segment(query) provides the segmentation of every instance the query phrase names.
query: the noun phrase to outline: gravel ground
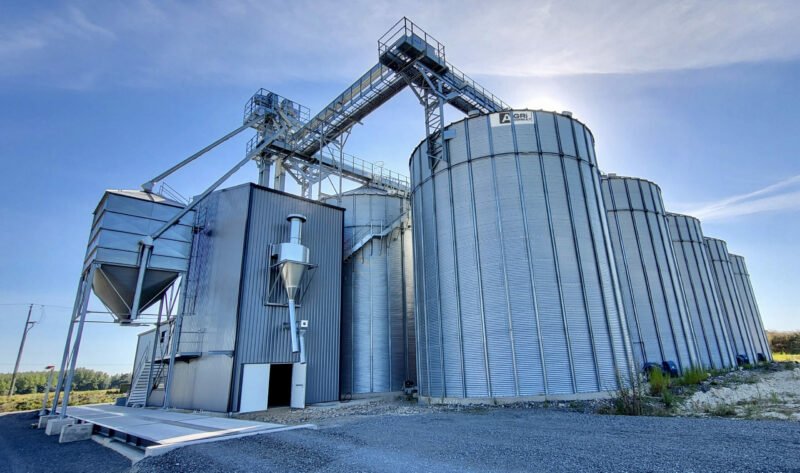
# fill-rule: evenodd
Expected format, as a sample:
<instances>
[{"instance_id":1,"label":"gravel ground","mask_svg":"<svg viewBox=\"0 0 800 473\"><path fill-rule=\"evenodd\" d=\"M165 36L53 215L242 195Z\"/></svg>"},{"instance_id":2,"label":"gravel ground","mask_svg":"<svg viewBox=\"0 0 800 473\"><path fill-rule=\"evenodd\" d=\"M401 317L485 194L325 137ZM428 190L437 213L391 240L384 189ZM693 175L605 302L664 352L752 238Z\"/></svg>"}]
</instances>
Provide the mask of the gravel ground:
<instances>
[{"instance_id":1,"label":"gravel ground","mask_svg":"<svg viewBox=\"0 0 800 473\"><path fill-rule=\"evenodd\" d=\"M133 472L252 472L257 471L306 472L397 471L477 472L490 471L543 471L554 472L607 471L689 472L725 471L800 472L800 433L795 422L606 416L545 409L493 408L471 408L458 411L431 410L405 415L358 416L326 421L319 430L298 430L183 448L159 457L145 459L133 467Z\"/></svg>"},{"instance_id":2,"label":"gravel ground","mask_svg":"<svg viewBox=\"0 0 800 473\"><path fill-rule=\"evenodd\" d=\"M39 419L34 412L0 415L0 473L20 473L57 472L61 473L94 472L128 472L131 465L130 461L121 455L92 441L83 441L59 445L57 436L46 436L43 430L37 430L30 426Z\"/></svg>"},{"instance_id":3,"label":"gravel ground","mask_svg":"<svg viewBox=\"0 0 800 473\"><path fill-rule=\"evenodd\" d=\"M692 415L703 415L710 412L718 412L726 408L730 415L751 418L769 418L800 421L800 367L784 371L766 372L745 371L729 373L723 376L706 390L696 392L684 402L679 410L679 414Z\"/></svg>"}]
</instances>

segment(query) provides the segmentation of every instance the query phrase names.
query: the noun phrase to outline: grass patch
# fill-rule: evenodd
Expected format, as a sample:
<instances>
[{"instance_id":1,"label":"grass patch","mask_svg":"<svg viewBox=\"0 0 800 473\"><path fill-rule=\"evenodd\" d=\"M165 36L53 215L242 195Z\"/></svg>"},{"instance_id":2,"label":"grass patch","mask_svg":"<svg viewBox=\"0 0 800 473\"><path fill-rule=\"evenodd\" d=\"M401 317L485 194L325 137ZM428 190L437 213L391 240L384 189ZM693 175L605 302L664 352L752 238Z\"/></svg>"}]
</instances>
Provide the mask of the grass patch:
<instances>
[{"instance_id":1,"label":"grass patch","mask_svg":"<svg viewBox=\"0 0 800 473\"><path fill-rule=\"evenodd\" d=\"M773 353L773 357L774 361L779 362L793 362L800 363L800 354L775 353Z\"/></svg>"},{"instance_id":2,"label":"grass patch","mask_svg":"<svg viewBox=\"0 0 800 473\"><path fill-rule=\"evenodd\" d=\"M649 380L649 391L651 396L658 396L669 390L670 384L670 377L668 374L664 374L661 370L655 369L650 372L648 382Z\"/></svg>"},{"instance_id":3,"label":"grass patch","mask_svg":"<svg viewBox=\"0 0 800 473\"><path fill-rule=\"evenodd\" d=\"M0 397L0 412L10 412L41 409L43 396L43 393L34 393L30 394L24 394ZM70 396L70 401L69 405L79 405L109 403L114 403L118 397L122 396L118 390L97 390L95 391L73 391ZM48 406L52 404L53 396L52 392L48 397Z\"/></svg>"},{"instance_id":4,"label":"grass patch","mask_svg":"<svg viewBox=\"0 0 800 473\"><path fill-rule=\"evenodd\" d=\"M707 379L709 375L705 370L699 367L694 367L685 371L682 376L676 379L676 384L682 386L687 386L698 385Z\"/></svg>"},{"instance_id":5,"label":"grass patch","mask_svg":"<svg viewBox=\"0 0 800 473\"><path fill-rule=\"evenodd\" d=\"M613 403L614 413L618 415L639 416L644 414L644 403L642 393L642 386L638 378L628 387L623 387L618 393L617 397L613 399Z\"/></svg>"},{"instance_id":6,"label":"grass patch","mask_svg":"<svg viewBox=\"0 0 800 473\"><path fill-rule=\"evenodd\" d=\"M721 404L714 407L706 409L706 412L711 415L721 417L731 417L736 416L737 412L733 406L726 404Z\"/></svg>"}]
</instances>

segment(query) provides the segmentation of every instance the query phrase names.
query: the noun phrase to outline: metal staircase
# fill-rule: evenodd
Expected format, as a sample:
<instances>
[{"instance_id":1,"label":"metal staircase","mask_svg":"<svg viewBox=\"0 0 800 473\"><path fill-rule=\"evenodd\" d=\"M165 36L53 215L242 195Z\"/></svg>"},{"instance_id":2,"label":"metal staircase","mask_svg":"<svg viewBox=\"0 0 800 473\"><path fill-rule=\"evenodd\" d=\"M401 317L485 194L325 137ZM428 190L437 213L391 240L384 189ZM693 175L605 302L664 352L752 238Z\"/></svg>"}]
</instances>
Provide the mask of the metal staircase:
<instances>
[{"instance_id":1,"label":"metal staircase","mask_svg":"<svg viewBox=\"0 0 800 473\"><path fill-rule=\"evenodd\" d=\"M403 213L392 222L387 225L371 225L358 232L348 239L344 241L343 250L343 261L347 260L365 245L374 238L383 238L389 235L396 229L401 227L405 220L407 213Z\"/></svg>"},{"instance_id":2,"label":"metal staircase","mask_svg":"<svg viewBox=\"0 0 800 473\"><path fill-rule=\"evenodd\" d=\"M130 392L126 404L129 407L146 407L147 400L149 396L152 383L150 379L151 369L152 364L150 360L144 360L135 379L131 385Z\"/></svg>"}]
</instances>

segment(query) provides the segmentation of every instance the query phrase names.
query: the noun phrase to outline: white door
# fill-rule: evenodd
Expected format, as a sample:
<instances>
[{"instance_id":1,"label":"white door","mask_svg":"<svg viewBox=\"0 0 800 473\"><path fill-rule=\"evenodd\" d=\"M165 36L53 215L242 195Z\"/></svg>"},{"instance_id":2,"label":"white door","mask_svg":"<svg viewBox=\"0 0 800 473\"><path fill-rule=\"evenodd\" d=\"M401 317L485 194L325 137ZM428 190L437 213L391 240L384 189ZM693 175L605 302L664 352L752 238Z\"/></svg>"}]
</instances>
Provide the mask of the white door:
<instances>
[{"instance_id":1,"label":"white door","mask_svg":"<svg viewBox=\"0 0 800 473\"><path fill-rule=\"evenodd\" d=\"M243 412L263 411L268 409L268 403L270 364L244 364L239 412Z\"/></svg>"},{"instance_id":2,"label":"white door","mask_svg":"<svg viewBox=\"0 0 800 473\"><path fill-rule=\"evenodd\" d=\"M306 388L306 381L307 365L304 363L294 363L292 371L292 382L291 399L290 404L291 408L303 409L305 408Z\"/></svg>"}]
</instances>

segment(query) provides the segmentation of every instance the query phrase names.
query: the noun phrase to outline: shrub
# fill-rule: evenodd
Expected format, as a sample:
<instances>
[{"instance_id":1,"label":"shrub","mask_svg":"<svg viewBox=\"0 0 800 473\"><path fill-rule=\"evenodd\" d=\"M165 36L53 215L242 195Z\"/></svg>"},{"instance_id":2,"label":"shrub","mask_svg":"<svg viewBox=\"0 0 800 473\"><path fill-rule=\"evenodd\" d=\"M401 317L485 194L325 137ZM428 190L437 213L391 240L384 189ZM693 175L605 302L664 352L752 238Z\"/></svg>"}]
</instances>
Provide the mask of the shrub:
<instances>
[{"instance_id":1,"label":"shrub","mask_svg":"<svg viewBox=\"0 0 800 473\"><path fill-rule=\"evenodd\" d=\"M670 376L664 373L660 370L651 370L649 377L649 389L650 395L654 396L658 396L669 389L670 383Z\"/></svg>"},{"instance_id":2,"label":"shrub","mask_svg":"<svg viewBox=\"0 0 800 473\"><path fill-rule=\"evenodd\" d=\"M707 379L709 375L706 371L699 367L692 367L684 372L682 376L676 380L677 384L682 386L686 386L695 385L699 384Z\"/></svg>"}]
</instances>

